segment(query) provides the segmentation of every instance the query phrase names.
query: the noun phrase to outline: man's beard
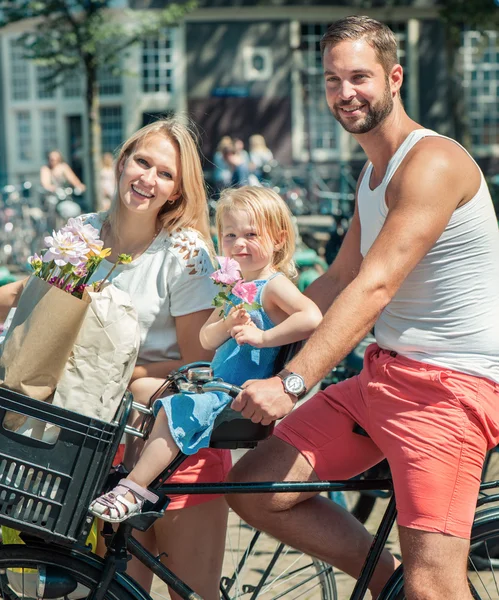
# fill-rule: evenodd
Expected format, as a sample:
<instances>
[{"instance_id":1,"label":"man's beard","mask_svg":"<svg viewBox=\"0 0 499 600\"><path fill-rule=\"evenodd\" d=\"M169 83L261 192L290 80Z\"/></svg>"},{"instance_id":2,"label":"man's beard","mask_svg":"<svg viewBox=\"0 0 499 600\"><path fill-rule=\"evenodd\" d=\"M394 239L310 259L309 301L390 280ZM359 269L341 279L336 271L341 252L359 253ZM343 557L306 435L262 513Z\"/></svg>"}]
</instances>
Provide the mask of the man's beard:
<instances>
[{"instance_id":1,"label":"man's beard","mask_svg":"<svg viewBox=\"0 0 499 600\"><path fill-rule=\"evenodd\" d=\"M347 132L354 134L362 134L367 133L375 128L386 119L387 116L392 112L393 106L393 100L388 83L387 83L383 97L376 105L367 104L368 111L362 120L360 117L356 122L345 122L340 115L340 108L348 108L349 104L344 104L340 107L336 105L332 112L334 117Z\"/></svg>"}]
</instances>

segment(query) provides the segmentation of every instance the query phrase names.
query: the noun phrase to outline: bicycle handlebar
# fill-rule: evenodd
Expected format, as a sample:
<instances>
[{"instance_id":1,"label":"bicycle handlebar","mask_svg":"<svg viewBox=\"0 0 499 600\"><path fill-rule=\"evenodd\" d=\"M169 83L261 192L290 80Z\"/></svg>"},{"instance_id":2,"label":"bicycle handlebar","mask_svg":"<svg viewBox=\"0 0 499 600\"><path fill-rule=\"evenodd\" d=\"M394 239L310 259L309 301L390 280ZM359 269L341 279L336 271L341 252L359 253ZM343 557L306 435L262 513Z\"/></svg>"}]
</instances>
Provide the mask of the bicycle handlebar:
<instances>
[{"instance_id":1,"label":"bicycle handlebar","mask_svg":"<svg viewBox=\"0 0 499 600\"><path fill-rule=\"evenodd\" d=\"M223 381L214 380L207 382L202 385L202 390L206 392L212 392L217 391L224 392L228 394L233 398L237 397L242 391L241 387L227 383Z\"/></svg>"}]
</instances>

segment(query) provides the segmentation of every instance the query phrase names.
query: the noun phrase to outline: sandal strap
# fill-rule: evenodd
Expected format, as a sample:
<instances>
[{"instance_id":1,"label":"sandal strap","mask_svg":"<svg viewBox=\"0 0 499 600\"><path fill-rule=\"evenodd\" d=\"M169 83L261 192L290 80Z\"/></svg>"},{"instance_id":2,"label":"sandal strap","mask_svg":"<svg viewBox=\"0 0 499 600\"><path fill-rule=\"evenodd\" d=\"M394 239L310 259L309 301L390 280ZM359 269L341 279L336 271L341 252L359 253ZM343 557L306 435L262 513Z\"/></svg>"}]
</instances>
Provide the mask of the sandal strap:
<instances>
[{"instance_id":1,"label":"sandal strap","mask_svg":"<svg viewBox=\"0 0 499 600\"><path fill-rule=\"evenodd\" d=\"M122 479L120 482L118 487L113 490L114 494L123 494L122 490L117 491L119 487L125 488L125 493L129 490L141 499L146 500L152 503L156 503L159 498L158 496L147 489L128 479Z\"/></svg>"}]
</instances>

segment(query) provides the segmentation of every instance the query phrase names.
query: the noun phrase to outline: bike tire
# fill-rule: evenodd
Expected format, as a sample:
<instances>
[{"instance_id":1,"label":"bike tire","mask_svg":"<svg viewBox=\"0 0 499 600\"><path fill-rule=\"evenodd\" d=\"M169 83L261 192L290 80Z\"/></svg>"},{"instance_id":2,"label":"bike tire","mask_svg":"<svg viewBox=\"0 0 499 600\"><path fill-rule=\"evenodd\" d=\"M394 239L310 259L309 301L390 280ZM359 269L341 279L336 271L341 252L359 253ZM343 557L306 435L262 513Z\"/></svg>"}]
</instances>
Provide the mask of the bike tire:
<instances>
[{"instance_id":1,"label":"bike tire","mask_svg":"<svg viewBox=\"0 0 499 600\"><path fill-rule=\"evenodd\" d=\"M276 600L283 597L289 600L296 598L312 598L324 600L338 600L334 570L330 565L308 556L281 543L269 536L254 529L239 518L234 512L230 510L225 556L220 588L222 600L234 600L242 598L249 600L256 598L263 600Z\"/></svg>"},{"instance_id":2,"label":"bike tire","mask_svg":"<svg viewBox=\"0 0 499 600\"><path fill-rule=\"evenodd\" d=\"M76 590L60 597L70 600L85 600L97 586L101 577L104 563L94 555L84 555L51 545L31 545L0 545L0 600L32 600L39 597L36 591L40 570L44 568L57 568L60 575L72 578L79 585ZM105 596L105 600L151 600L150 596L128 579L118 574L111 583ZM57 598L48 591L40 598Z\"/></svg>"},{"instance_id":3,"label":"bike tire","mask_svg":"<svg viewBox=\"0 0 499 600\"><path fill-rule=\"evenodd\" d=\"M499 596L499 508L492 508L476 514L472 531L470 552L468 562L468 577L472 595L475 600L497 600ZM391 577L381 594L378 600L405 600L405 595L403 587L403 569L401 565Z\"/></svg>"}]
</instances>

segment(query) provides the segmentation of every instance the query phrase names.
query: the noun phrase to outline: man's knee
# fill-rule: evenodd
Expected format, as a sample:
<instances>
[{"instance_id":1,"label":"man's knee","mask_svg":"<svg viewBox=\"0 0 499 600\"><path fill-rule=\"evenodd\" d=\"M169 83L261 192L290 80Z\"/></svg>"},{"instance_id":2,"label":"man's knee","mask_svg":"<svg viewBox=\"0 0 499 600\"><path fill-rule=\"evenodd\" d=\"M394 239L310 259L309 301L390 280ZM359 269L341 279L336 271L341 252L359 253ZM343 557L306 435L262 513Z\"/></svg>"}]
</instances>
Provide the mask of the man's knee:
<instances>
[{"instance_id":1,"label":"man's knee","mask_svg":"<svg viewBox=\"0 0 499 600\"><path fill-rule=\"evenodd\" d=\"M469 547L469 542L464 539L437 533L432 533L400 526L400 538L404 568L404 587L407 600L440 600L444 598L451 598L455 600L467 600L471 598L467 581L467 559Z\"/></svg>"},{"instance_id":2,"label":"man's knee","mask_svg":"<svg viewBox=\"0 0 499 600\"><path fill-rule=\"evenodd\" d=\"M233 483L299 481L318 480L309 464L296 449L276 437L274 437L261 444L257 448L246 453L234 466L228 476L228 481ZM303 499L299 494L270 493L250 494L236 494L227 496L228 505L245 520L253 525L257 526L257 522L266 522L271 514L287 510Z\"/></svg>"}]
</instances>

